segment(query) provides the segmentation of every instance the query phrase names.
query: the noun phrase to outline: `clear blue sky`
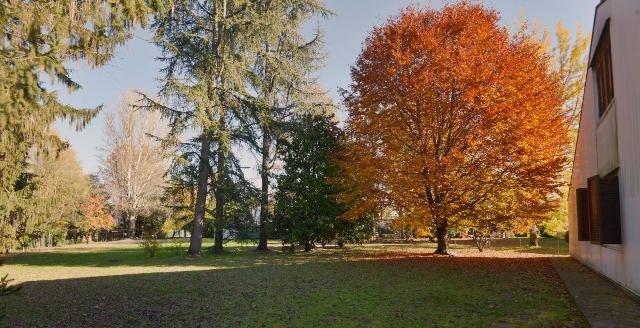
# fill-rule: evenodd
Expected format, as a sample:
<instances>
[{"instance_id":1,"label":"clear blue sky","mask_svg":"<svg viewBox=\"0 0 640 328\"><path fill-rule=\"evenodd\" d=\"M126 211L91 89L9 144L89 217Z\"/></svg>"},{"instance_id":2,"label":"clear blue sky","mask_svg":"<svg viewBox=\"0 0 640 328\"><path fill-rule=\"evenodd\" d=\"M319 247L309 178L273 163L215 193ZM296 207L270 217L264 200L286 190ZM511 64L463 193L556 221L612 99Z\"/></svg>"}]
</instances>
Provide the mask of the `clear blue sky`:
<instances>
[{"instance_id":1,"label":"clear blue sky","mask_svg":"<svg viewBox=\"0 0 640 328\"><path fill-rule=\"evenodd\" d=\"M321 85L337 101L339 101L337 90L341 87L345 87L350 83L349 67L353 64L361 49L362 42L374 26L383 23L389 15L394 15L408 4L429 5L439 9L444 1L438 0L324 0L325 4L337 15L319 22L326 39L325 51L327 55L324 67L317 73ZM148 31L138 31L135 38L118 50L114 60L106 66L98 69L92 69L81 63L72 64L72 77L84 87L80 90L70 94L60 89L60 97L63 102L80 107L93 107L103 104L106 112L112 110L119 98L127 89L138 89L154 95L157 91L157 79L160 66L153 58L160 53L148 40L150 35ZM530 23L537 22L552 29L558 20L562 20L569 29L574 30L581 23L585 32L590 32L595 7L600 0L484 0L484 4L501 12L503 25L511 26L523 14ZM98 168L97 155L103 144L104 112L80 133L65 124L56 124L56 128L64 138L69 141L86 173L96 173ZM248 166L255 167L253 156L244 154L243 162Z\"/></svg>"}]
</instances>

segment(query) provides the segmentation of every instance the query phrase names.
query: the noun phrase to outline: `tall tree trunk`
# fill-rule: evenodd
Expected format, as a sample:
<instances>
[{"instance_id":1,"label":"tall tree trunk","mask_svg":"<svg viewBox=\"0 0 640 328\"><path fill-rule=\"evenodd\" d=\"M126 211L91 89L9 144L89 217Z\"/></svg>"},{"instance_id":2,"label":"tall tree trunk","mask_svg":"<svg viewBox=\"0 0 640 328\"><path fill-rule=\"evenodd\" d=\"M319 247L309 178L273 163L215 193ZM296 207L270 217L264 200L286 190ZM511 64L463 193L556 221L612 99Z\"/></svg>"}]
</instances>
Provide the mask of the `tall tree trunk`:
<instances>
[{"instance_id":1,"label":"tall tree trunk","mask_svg":"<svg viewBox=\"0 0 640 328\"><path fill-rule=\"evenodd\" d=\"M136 235L136 215L129 215L129 238L131 239L135 239Z\"/></svg>"},{"instance_id":2,"label":"tall tree trunk","mask_svg":"<svg viewBox=\"0 0 640 328\"><path fill-rule=\"evenodd\" d=\"M263 128L262 147L261 179L262 186L261 189L260 215L259 220L259 225L260 235L257 250L264 251L268 250L267 241L267 230L266 223L268 215L269 171L269 165L270 143L269 133L266 128Z\"/></svg>"},{"instance_id":3,"label":"tall tree trunk","mask_svg":"<svg viewBox=\"0 0 640 328\"><path fill-rule=\"evenodd\" d=\"M448 229L448 221L445 219L436 220L436 228L437 248L435 254L449 255L448 240L447 241Z\"/></svg>"},{"instance_id":4,"label":"tall tree trunk","mask_svg":"<svg viewBox=\"0 0 640 328\"><path fill-rule=\"evenodd\" d=\"M535 224L531 226L530 231L530 235L529 246L539 247L538 238L538 229L536 225Z\"/></svg>"},{"instance_id":5,"label":"tall tree trunk","mask_svg":"<svg viewBox=\"0 0 640 328\"><path fill-rule=\"evenodd\" d=\"M209 173L209 165L208 161L210 156L210 143L209 136L203 133L200 155L197 192L196 196L195 215L188 254L192 256L201 256L202 234L202 228L204 221L206 206L206 201Z\"/></svg>"},{"instance_id":6,"label":"tall tree trunk","mask_svg":"<svg viewBox=\"0 0 640 328\"><path fill-rule=\"evenodd\" d=\"M222 145L219 145L217 151L217 174L215 194L215 200L216 204L215 211L215 224L214 245L212 251L215 253L220 253L224 251L223 244L224 216L224 205L225 207L224 189L226 185L226 156ZM224 120L222 117L220 120L222 126L224 126Z\"/></svg>"}]
</instances>

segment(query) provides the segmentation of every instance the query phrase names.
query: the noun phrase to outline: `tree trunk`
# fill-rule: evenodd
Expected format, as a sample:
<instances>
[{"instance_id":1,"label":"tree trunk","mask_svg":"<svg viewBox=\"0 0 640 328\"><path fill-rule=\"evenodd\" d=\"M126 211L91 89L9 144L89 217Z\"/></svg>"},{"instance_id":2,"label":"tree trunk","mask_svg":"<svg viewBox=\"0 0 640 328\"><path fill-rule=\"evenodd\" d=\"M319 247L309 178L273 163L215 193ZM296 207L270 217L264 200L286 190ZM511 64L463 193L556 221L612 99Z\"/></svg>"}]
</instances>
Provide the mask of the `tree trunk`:
<instances>
[{"instance_id":1,"label":"tree trunk","mask_svg":"<svg viewBox=\"0 0 640 328\"><path fill-rule=\"evenodd\" d=\"M269 171L269 164L270 144L269 131L265 128L263 128L262 147L261 179L262 184L261 189L260 215L259 220L259 241L257 250L264 251L268 250L267 239L267 234L266 223L268 215Z\"/></svg>"},{"instance_id":2,"label":"tree trunk","mask_svg":"<svg viewBox=\"0 0 640 328\"><path fill-rule=\"evenodd\" d=\"M448 242L447 238L448 232L448 222L445 220L437 220L436 231L437 244L437 248L434 254L449 255Z\"/></svg>"},{"instance_id":3,"label":"tree trunk","mask_svg":"<svg viewBox=\"0 0 640 328\"><path fill-rule=\"evenodd\" d=\"M192 256L201 256L202 234L202 228L204 221L206 206L206 201L209 173L209 165L208 160L210 156L210 144L209 137L203 133L200 155L197 192L196 196L195 213L188 254Z\"/></svg>"},{"instance_id":4,"label":"tree trunk","mask_svg":"<svg viewBox=\"0 0 640 328\"><path fill-rule=\"evenodd\" d=\"M537 247L539 246L538 239L538 229L536 225L532 225L530 229L530 233L529 246Z\"/></svg>"},{"instance_id":5,"label":"tree trunk","mask_svg":"<svg viewBox=\"0 0 640 328\"><path fill-rule=\"evenodd\" d=\"M310 252L312 248L312 246L311 242L307 241L305 241L304 246L304 251L306 252Z\"/></svg>"},{"instance_id":6,"label":"tree trunk","mask_svg":"<svg viewBox=\"0 0 640 328\"><path fill-rule=\"evenodd\" d=\"M483 252L484 248L486 248L489 244L490 236L487 236L481 233L475 232L474 233L473 240L474 240L479 251L479 252Z\"/></svg>"},{"instance_id":7,"label":"tree trunk","mask_svg":"<svg viewBox=\"0 0 640 328\"><path fill-rule=\"evenodd\" d=\"M130 215L129 218L129 230L130 230L129 234L129 238L131 239L135 239L136 235L136 215Z\"/></svg>"},{"instance_id":8,"label":"tree trunk","mask_svg":"<svg viewBox=\"0 0 640 328\"><path fill-rule=\"evenodd\" d=\"M217 175L215 193L214 191L216 204L215 211L215 222L214 227L215 231L214 238L214 245L212 251L215 253L220 253L224 251L223 247L224 213L225 200L224 197L224 189L226 185L226 156L223 148L220 144L217 150ZM220 125L224 127L224 119L220 118Z\"/></svg>"}]
</instances>

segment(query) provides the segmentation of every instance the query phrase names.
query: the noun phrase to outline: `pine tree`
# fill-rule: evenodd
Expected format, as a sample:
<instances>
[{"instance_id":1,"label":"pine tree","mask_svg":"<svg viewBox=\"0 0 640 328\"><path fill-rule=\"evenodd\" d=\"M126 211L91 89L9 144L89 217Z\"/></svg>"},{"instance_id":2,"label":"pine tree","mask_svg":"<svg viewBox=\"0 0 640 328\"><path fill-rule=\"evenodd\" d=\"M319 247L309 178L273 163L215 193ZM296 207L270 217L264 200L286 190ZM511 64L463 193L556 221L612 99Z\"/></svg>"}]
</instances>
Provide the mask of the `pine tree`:
<instances>
[{"instance_id":1,"label":"pine tree","mask_svg":"<svg viewBox=\"0 0 640 328\"><path fill-rule=\"evenodd\" d=\"M327 16L330 12L317 0L292 1L288 0L277 0L273 1L257 1L257 10L260 16L260 24L268 27L259 30L255 61L251 77L251 84L256 96L249 100L257 129L255 141L251 142L261 157L259 170L261 177L261 189L259 227L260 231L258 250L267 250L267 223L269 215L269 188L273 163L275 159L275 144L281 131L281 126L290 116L294 108L302 107L301 102L308 102L310 88L312 81L308 75L317 67L320 58L319 49L322 43L318 31L312 40L307 41L302 34L303 25L314 15Z\"/></svg>"},{"instance_id":2,"label":"pine tree","mask_svg":"<svg viewBox=\"0 0 640 328\"><path fill-rule=\"evenodd\" d=\"M24 221L24 209L29 206L28 176L25 171L28 152L34 145L44 149L62 149L67 145L57 136L49 132L49 126L57 119L63 119L81 129L95 116L100 108L80 109L59 102L57 93L45 87L41 80L47 79L72 91L82 87L70 77L67 67L72 61L85 60L92 66L104 65L111 59L114 49L130 38L130 29L139 24L145 26L151 14L170 6L170 1L150 0L85 1L71 0L47 1L27 1L7 0L0 7L0 28L2 32L0 46L0 90L0 179L0 230L4 236L15 236L16 227Z\"/></svg>"},{"instance_id":3,"label":"pine tree","mask_svg":"<svg viewBox=\"0 0 640 328\"><path fill-rule=\"evenodd\" d=\"M180 134L188 130L197 130L197 137L190 142L198 145L198 174L192 238L189 253L193 255L200 254L202 234L209 184L213 189L215 208L215 241L213 250L219 252L223 250L223 233L227 198L238 185L233 180L233 159L232 147L234 143L249 142L258 147L250 127L252 117L260 117L258 126L271 128L271 119L263 119L276 106L281 106L282 73L298 78L301 74L290 55L316 46L303 43L298 30L311 12L324 11L318 1L264 1L230 0L190 1L177 1L170 12L157 18L153 26L156 30L155 43L164 50L160 60L165 63L162 94L170 102L165 106L146 97L149 109L159 110L170 120L172 129L168 143L179 143ZM269 131L264 141L268 146L264 152L268 162L272 140ZM272 47L279 42L281 48L274 54ZM266 79L278 78L270 88ZM279 60L277 66L275 61L264 65L266 60ZM276 65L281 71L271 72ZM286 86L290 88L295 85L290 81ZM269 72L265 75L264 67L268 67Z\"/></svg>"},{"instance_id":4,"label":"pine tree","mask_svg":"<svg viewBox=\"0 0 640 328\"><path fill-rule=\"evenodd\" d=\"M161 94L169 103L164 105L145 95L148 109L158 110L169 120L170 130L166 144L179 144L182 133L188 131L196 131L198 137L191 141L197 143L198 172L193 227L189 255L199 256L201 252L202 234L209 183L214 188L216 229L214 251L223 251L223 236L225 200L225 191L229 178L229 159L238 122L244 115L239 115L239 101L246 92L246 83L250 57L256 31L262 27L256 24L254 1L244 0L220 0L198 1L176 1L170 12L157 16L153 26L155 33L154 41L162 50L162 56L158 59L164 63Z\"/></svg>"}]
</instances>

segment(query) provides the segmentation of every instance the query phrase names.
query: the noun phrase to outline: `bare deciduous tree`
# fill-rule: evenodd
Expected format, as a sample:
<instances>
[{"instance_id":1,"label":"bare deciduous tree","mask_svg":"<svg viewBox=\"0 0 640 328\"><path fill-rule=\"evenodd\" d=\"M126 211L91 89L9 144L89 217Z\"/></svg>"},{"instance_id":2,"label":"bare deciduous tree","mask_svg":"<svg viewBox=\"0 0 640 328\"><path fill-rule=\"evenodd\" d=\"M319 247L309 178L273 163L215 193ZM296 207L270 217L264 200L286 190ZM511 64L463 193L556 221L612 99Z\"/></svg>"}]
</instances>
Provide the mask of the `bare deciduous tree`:
<instances>
[{"instance_id":1,"label":"bare deciduous tree","mask_svg":"<svg viewBox=\"0 0 640 328\"><path fill-rule=\"evenodd\" d=\"M165 182L164 178L168 168L168 162L160 143L154 136L161 136L166 133L166 127L158 114L136 109L137 98L133 92L127 92L122 98L115 112L106 113L105 126L106 145L102 152L99 172L114 208L123 215L129 223L129 236L134 238L136 230L136 217L157 205L164 190Z\"/></svg>"}]
</instances>

